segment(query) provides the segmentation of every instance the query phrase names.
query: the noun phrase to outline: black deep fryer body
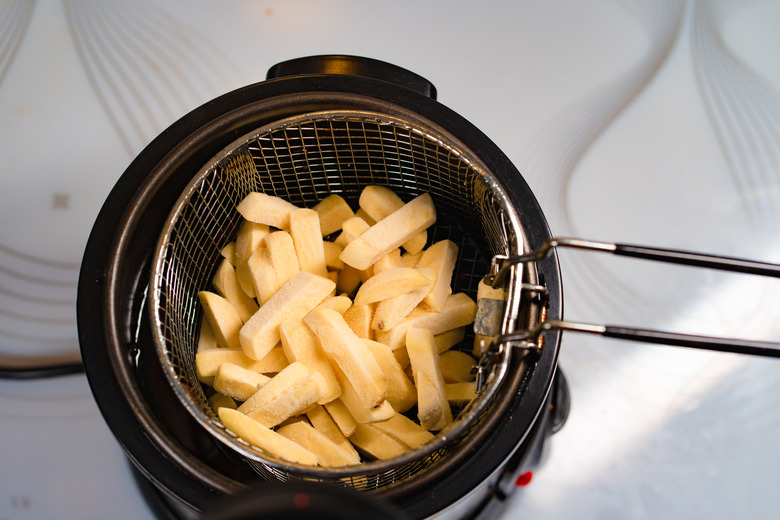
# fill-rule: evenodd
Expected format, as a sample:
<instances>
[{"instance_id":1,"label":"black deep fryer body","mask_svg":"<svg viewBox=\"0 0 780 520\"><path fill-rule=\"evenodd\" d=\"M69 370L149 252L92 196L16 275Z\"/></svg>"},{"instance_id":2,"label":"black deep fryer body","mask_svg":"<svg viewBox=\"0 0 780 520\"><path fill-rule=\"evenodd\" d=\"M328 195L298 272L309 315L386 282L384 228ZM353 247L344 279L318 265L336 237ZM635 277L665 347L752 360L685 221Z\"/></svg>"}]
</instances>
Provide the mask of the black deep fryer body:
<instances>
[{"instance_id":1,"label":"black deep fryer body","mask_svg":"<svg viewBox=\"0 0 780 520\"><path fill-rule=\"evenodd\" d=\"M256 474L203 430L182 407L162 373L152 342L144 308L153 250L173 204L196 171L223 148L251 130L284 117L323 109L407 110L436 123L467 145L500 180L522 219L526 241L533 249L551 237L543 214L529 187L505 155L481 132L463 118L434 100L436 90L425 80L396 67L371 61L375 68L360 66L369 62L347 57L341 69L325 70L335 62L325 59L325 65L295 60L271 69L268 80L228 93L191 112L164 131L141 152L117 182L101 210L88 241L80 274L77 303L79 336L88 381L104 418L143 481L177 518L199 518L218 497L238 493L257 480ZM494 405L498 411L459 448L457 460L439 462L421 475L375 494L402 509L410 518L437 514L477 488L493 499L507 493L515 476L537 463L544 437L562 425L569 402L563 376L555 378L560 332L549 334L547 346L525 374L515 370L512 377L521 379L518 393L500 395ZM561 278L555 254L537 265L541 280L549 290L547 314L549 318L562 318ZM486 501L480 510L491 510ZM494 483L502 490L493 493Z\"/></svg>"}]
</instances>

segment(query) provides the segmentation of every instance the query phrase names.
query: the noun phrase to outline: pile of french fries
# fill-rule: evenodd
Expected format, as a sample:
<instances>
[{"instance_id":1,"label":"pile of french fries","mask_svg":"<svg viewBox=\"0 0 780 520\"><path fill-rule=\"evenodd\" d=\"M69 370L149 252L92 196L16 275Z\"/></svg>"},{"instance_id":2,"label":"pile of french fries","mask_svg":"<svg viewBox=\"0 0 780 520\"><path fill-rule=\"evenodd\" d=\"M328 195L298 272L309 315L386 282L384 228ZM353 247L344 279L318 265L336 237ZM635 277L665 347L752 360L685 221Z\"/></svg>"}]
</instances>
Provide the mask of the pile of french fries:
<instances>
[{"instance_id":1,"label":"pile of french fries","mask_svg":"<svg viewBox=\"0 0 780 520\"><path fill-rule=\"evenodd\" d=\"M195 360L198 379L215 390L208 400L225 427L249 443L274 456L299 464L339 467L396 457L429 441L453 420L451 405L463 405L475 396L472 355L451 348L464 338L465 328L475 320L476 304L466 293L453 293L451 283L459 247L448 239L427 246L429 228L436 220L436 212L429 193L405 202L389 188L371 185L363 189L355 212L340 195L331 194L311 208L300 208L280 198L257 192L250 193L236 206L243 219L236 239L222 250L222 260L213 279L213 290L198 293L204 313Z\"/></svg>"}]
</instances>

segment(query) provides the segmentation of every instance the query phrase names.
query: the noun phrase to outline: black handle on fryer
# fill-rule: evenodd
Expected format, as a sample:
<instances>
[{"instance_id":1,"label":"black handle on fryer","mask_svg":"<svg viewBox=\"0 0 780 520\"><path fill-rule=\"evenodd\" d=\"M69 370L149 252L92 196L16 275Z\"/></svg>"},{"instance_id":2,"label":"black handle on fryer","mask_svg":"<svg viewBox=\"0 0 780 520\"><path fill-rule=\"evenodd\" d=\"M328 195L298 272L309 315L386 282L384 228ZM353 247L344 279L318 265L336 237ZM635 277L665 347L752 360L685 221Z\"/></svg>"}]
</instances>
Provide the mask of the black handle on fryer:
<instances>
[{"instance_id":1,"label":"black handle on fryer","mask_svg":"<svg viewBox=\"0 0 780 520\"><path fill-rule=\"evenodd\" d=\"M765 262L693 252L644 246L598 242L572 238L553 238L544 243L539 249L516 257L494 256L490 274L485 277L485 282L497 288L506 282L511 266L540 260L546 257L557 247L566 247L594 251L609 252L617 255L683 265L780 278L780 265ZM536 348L539 336L547 330L566 330L596 334L606 337L651 343L761 356L780 357L780 343L764 341L685 334L647 329L611 325L605 326L559 320L547 320L538 324L532 329L506 334L498 338L497 343L504 343L523 348Z\"/></svg>"},{"instance_id":2,"label":"black handle on fryer","mask_svg":"<svg viewBox=\"0 0 780 520\"><path fill-rule=\"evenodd\" d=\"M266 79L270 80L284 77L317 74L336 74L352 76L359 76L384 81L407 88L435 100L437 96L436 88L431 82L419 75L399 66L376 59L349 55L316 55L297 58L278 63L273 66L268 70Z\"/></svg>"},{"instance_id":3,"label":"black handle on fryer","mask_svg":"<svg viewBox=\"0 0 780 520\"><path fill-rule=\"evenodd\" d=\"M766 276L775 277L780 277L780 265L732 257L727 257L686 251L625 244L616 244L613 253L617 255L659 261L684 265Z\"/></svg>"}]
</instances>

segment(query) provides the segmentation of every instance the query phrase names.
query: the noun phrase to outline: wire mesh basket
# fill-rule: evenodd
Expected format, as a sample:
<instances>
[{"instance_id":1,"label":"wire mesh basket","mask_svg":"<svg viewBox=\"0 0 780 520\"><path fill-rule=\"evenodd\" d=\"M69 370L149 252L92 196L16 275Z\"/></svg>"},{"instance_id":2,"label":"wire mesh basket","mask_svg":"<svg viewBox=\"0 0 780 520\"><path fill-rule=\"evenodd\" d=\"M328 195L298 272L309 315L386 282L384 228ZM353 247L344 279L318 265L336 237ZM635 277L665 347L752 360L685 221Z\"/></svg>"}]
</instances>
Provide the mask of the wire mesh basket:
<instances>
[{"instance_id":1,"label":"wire mesh basket","mask_svg":"<svg viewBox=\"0 0 780 520\"><path fill-rule=\"evenodd\" d=\"M162 232L155 255L150 292L150 309L157 351L165 372L179 399L198 422L219 440L238 452L263 479L286 481L296 479L336 482L360 490L380 489L421 472L445 457L479 425L503 381L505 365L499 365L487 376L485 389L468 405L455 411L455 420L432 441L397 458L338 468L309 467L278 459L241 440L223 426L208 403L208 389L197 380L194 363L201 315L197 292L208 289L225 245L234 239L243 218L234 208L249 192L256 191L281 197L300 207L311 207L331 193L341 194L354 208L361 191L367 184L389 187L406 201L425 192L431 194L437 210L437 222L429 231L429 243L448 238L460 247L452 282L453 292L465 292L476 300L477 286L489 269L492 256L517 254L524 249L517 212L480 160L454 138L413 121L378 113L358 111L320 111L284 119L265 126L235 141L202 168L179 198ZM457 348L471 352L473 332ZM514 316L504 316L503 328L511 327ZM519 298L510 282L508 300Z\"/></svg>"}]
</instances>

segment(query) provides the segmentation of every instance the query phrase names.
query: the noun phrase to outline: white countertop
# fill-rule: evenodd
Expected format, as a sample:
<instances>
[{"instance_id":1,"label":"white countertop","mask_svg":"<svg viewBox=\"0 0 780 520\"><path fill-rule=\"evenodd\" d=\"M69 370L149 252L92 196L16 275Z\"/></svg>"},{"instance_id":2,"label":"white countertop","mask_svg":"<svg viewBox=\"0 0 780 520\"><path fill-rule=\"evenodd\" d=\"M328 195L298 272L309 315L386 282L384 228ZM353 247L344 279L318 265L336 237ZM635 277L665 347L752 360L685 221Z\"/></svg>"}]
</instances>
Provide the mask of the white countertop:
<instances>
[{"instance_id":1,"label":"white countertop","mask_svg":"<svg viewBox=\"0 0 780 520\"><path fill-rule=\"evenodd\" d=\"M510 157L536 192L555 235L681 248L780 263L780 3L775 1L565 0L554 2L249 2L8 1L0 7L0 146L3 165L0 192L0 354L44 358L76 355L75 288L83 246L102 202L130 161L152 138L180 116L219 94L263 79L270 65L294 57L330 53L364 55L398 64L433 81L442 102L474 123ZM549 442L549 454L529 485L513 496L505 518L776 518L780 513L780 364L773 360L637 344L565 333L560 362L572 390L572 411L566 426ZM151 516L131 478L128 463L100 415L83 375L26 382L0 381L0 520L113 518L139 519ZM646 327L780 341L780 281L563 251L561 257L568 319Z\"/></svg>"}]
</instances>

